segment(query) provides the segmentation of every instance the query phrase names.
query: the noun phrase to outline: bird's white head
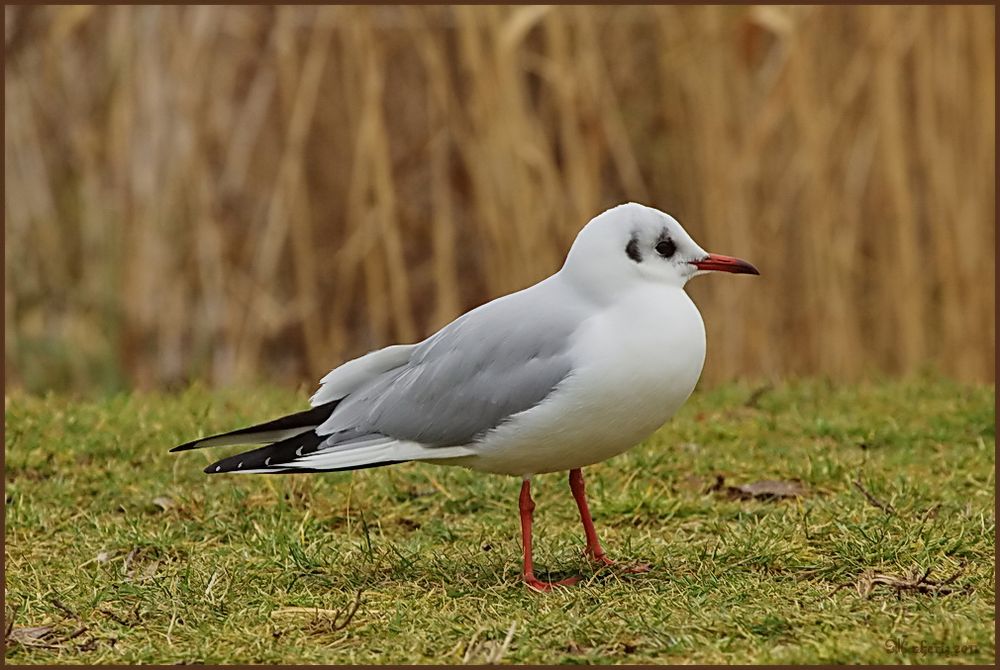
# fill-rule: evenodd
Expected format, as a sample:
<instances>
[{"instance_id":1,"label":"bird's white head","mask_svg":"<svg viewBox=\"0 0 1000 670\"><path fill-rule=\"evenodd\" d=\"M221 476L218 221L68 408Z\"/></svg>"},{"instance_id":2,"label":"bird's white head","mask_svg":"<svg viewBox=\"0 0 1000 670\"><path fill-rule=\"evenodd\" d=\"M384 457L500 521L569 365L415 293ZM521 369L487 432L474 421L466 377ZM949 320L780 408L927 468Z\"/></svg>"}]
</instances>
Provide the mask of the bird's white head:
<instances>
[{"instance_id":1,"label":"bird's white head","mask_svg":"<svg viewBox=\"0 0 1000 670\"><path fill-rule=\"evenodd\" d=\"M579 233L570 250L561 272L569 275L574 282L588 285L604 293L633 285L637 282L652 282L681 289L691 277L713 271L759 275L754 265L740 259L705 252L673 217L656 209L635 203L628 203L611 208L592 219Z\"/></svg>"}]
</instances>

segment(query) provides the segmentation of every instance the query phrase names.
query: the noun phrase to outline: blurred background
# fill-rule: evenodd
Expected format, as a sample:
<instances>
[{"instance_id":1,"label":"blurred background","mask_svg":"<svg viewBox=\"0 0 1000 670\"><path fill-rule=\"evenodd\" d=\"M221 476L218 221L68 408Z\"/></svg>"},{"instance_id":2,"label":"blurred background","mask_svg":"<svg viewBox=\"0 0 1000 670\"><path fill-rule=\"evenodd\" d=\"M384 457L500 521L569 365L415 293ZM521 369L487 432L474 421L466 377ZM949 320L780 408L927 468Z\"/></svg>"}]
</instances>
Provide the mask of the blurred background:
<instances>
[{"instance_id":1,"label":"blurred background","mask_svg":"<svg viewBox=\"0 0 1000 670\"><path fill-rule=\"evenodd\" d=\"M125 388L176 388L197 380L216 385L269 383L307 386L341 361L387 344L420 340L470 307L530 284L557 270L579 227L608 206L634 199L675 215L705 249L750 259L763 277L704 277L688 285L706 320L709 342L705 381L809 375L844 380L932 371L965 381L994 380L995 191L995 23L993 7L93 7L5 7L5 347L7 387L96 393Z\"/></svg>"}]
</instances>

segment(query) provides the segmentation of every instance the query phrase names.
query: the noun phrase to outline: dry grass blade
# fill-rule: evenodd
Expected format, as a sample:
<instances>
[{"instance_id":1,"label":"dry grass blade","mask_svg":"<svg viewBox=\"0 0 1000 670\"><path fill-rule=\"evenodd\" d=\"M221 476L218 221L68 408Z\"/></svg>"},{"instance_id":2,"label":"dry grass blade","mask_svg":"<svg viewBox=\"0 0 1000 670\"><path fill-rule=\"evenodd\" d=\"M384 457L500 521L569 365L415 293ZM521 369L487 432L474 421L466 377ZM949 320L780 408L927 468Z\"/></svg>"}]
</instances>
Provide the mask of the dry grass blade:
<instances>
[{"instance_id":1,"label":"dry grass blade","mask_svg":"<svg viewBox=\"0 0 1000 670\"><path fill-rule=\"evenodd\" d=\"M753 390L745 402L743 406L756 409L758 406L759 402L762 397L773 389L773 384L769 383L761 386Z\"/></svg>"},{"instance_id":2,"label":"dry grass blade","mask_svg":"<svg viewBox=\"0 0 1000 670\"><path fill-rule=\"evenodd\" d=\"M888 503L882 501L875 497L861 482L861 475L859 471L858 475L852 483L857 488L871 504L889 515L895 515L895 509Z\"/></svg>"},{"instance_id":3,"label":"dry grass blade","mask_svg":"<svg viewBox=\"0 0 1000 670\"><path fill-rule=\"evenodd\" d=\"M69 618L78 619L77 615L70 609L65 605L58 599L53 598L51 601L52 604L61 611Z\"/></svg>"},{"instance_id":4,"label":"dry grass blade","mask_svg":"<svg viewBox=\"0 0 1000 670\"><path fill-rule=\"evenodd\" d=\"M503 640L480 640L479 638L483 631L479 628L470 640L462 659L463 664L478 662L489 665L499 664L508 651L517 628L517 622L512 622Z\"/></svg>"},{"instance_id":5,"label":"dry grass blade","mask_svg":"<svg viewBox=\"0 0 1000 670\"><path fill-rule=\"evenodd\" d=\"M363 591L359 590L356 594L354 601L345 608L329 609L310 607L285 607L277 609L271 612L271 616L296 615L304 614L313 616L315 621L328 621L330 624L329 631L338 631L344 629L354 618L362 602Z\"/></svg>"}]
</instances>

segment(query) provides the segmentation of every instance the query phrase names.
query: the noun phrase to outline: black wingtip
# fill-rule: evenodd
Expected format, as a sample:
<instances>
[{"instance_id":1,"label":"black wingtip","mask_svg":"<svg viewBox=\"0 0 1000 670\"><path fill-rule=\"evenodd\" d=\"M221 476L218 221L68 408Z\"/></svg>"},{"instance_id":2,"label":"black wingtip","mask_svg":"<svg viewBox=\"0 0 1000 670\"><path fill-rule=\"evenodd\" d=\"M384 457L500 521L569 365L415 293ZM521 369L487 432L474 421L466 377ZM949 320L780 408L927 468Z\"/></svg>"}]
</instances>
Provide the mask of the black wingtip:
<instances>
[{"instance_id":1,"label":"black wingtip","mask_svg":"<svg viewBox=\"0 0 1000 670\"><path fill-rule=\"evenodd\" d=\"M204 438L200 438L200 439L188 442L174 447L169 450L169 453L178 452L182 451L195 449L202 442Z\"/></svg>"},{"instance_id":2,"label":"black wingtip","mask_svg":"<svg viewBox=\"0 0 1000 670\"><path fill-rule=\"evenodd\" d=\"M248 444L254 443L254 434L271 431L281 431L299 428L305 430L318 426L328 419L334 408L340 403L342 399L337 399L332 401L292 414L259 424L223 433L204 437L176 446L169 450L171 453L195 449L205 446L214 446L204 444L216 438L227 438L237 436L246 436Z\"/></svg>"},{"instance_id":3,"label":"black wingtip","mask_svg":"<svg viewBox=\"0 0 1000 670\"><path fill-rule=\"evenodd\" d=\"M326 438L311 430L259 448L229 456L209 465L204 471L208 474L231 472L266 470L279 467L302 456L316 451Z\"/></svg>"}]
</instances>

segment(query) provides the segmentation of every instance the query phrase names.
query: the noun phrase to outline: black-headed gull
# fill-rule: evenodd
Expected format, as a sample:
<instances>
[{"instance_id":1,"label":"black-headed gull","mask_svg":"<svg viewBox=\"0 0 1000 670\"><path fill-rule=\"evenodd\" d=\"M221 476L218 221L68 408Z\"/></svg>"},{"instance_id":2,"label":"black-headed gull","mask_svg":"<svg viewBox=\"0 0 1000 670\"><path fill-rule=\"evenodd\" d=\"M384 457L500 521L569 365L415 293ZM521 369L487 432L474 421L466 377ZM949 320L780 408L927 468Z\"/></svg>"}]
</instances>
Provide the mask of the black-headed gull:
<instances>
[{"instance_id":1,"label":"black-headed gull","mask_svg":"<svg viewBox=\"0 0 1000 670\"><path fill-rule=\"evenodd\" d=\"M421 461L522 477L519 504L524 555L523 580L534 589L547 590L553 586L534 577L531 548L533 503L530 493L531 475L567 470L585 531L589 558L610 564L595 533L585 497L582 467L601 462L631 448L666 422L689 397L702 371L707 340L701 315L683 288L691 277L711 271L759 274L747 261L704 252L671 215L631 202L611 209L592 219L578 234L561 269L541 282L473 309L420 343L386 347L345 363L324 377L307 410L261 424L179 445L174 451L235 444L266 444L259 448L222 459L206 468L207 473L285 473L339 471Z\"/></svg>"}]
</instances>

